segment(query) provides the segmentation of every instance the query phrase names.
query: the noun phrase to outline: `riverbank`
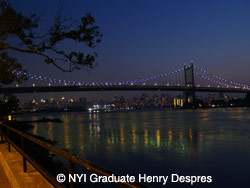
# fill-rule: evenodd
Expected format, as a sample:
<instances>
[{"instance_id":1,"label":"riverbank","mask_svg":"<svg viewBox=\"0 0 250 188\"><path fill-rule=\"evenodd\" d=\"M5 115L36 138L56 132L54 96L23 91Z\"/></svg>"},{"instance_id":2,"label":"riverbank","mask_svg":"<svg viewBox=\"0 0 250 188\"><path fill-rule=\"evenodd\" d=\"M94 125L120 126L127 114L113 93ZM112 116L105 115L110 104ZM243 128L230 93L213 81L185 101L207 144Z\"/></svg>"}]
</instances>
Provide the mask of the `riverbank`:
<instances>
[{"instance_id":1,"label":"riverbank","mask_svg":"<svg viewBox=\"0 0 250 188\"><path fill-rule=\"evenodd\" d=\"M246 108L250 108L245 106L244 107L238 106L228 106L224 107L218 106L216 107L208 107L190 108L176 108L172 107L164 108L152 108L136 109L122 110L104 111L93 112L85 111L53 111L55 112L51 111L42 112L38 111L32 112L19 113L15 114L18 118L18 116L26 115L30 115L34 114L35 115L44 114L48 115L50 114L52 115L66 113L73 113L92 114L101 114L118 113L122 112L126 113L133 112L141 112L160 111L171 111L188 110L192 109L194 110L205 109L203 110L214 109L212 110L221 109L233 109ZM34 121L29 121L29 123L37 123ZM54 117L57 118L57 116Z\"/></svg>"}]
</instances>

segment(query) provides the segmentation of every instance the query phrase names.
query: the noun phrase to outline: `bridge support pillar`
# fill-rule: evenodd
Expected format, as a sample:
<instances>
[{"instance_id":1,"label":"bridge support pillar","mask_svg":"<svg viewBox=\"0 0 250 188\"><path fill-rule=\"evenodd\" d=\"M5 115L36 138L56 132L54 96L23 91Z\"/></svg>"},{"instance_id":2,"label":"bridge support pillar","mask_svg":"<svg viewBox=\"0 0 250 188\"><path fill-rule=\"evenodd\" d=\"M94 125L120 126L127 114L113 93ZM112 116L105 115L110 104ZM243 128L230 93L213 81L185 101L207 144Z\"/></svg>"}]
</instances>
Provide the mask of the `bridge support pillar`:
<instances>
[{"instance_id":1,"label":"bridge support pillar","mask_svg":"<svg viewBox=\"0 0 250 188\"><path fill-rule=\"evenodd\" d=\"M186 107L190 107L194 108L195 106L195 91L193 90L191 91L186 91L185 94L185 101L184 106Z\"/></svg>"},{"instance_id":2,"label":"bridge support pillar","mask_svg":"<svg viewBox=\"0 0 250 188\"><path fill-rule=\"evenodd\" d=\"M246 98L246 106L249 107L250 107L250 92L247 92L246 96L245 100Z\"/></svg>"},{"instance_id":3,"label":"bridge support pillar","mask_svg":"<svg viewBox=\"0 0 250 188\"><path fill-rule=\"evenodd\" d=\"M194 108L196 107L195 102L195 89L194 76L193 67L193 63L190 63L192 64L188 67L187 68L185 64L184 67L184 72L185 82L185 86L188 90L185 93L185 100L186 98L184 105L184 107L188 108L192 107L190 108Z\"/></svg>"}]
</instances>

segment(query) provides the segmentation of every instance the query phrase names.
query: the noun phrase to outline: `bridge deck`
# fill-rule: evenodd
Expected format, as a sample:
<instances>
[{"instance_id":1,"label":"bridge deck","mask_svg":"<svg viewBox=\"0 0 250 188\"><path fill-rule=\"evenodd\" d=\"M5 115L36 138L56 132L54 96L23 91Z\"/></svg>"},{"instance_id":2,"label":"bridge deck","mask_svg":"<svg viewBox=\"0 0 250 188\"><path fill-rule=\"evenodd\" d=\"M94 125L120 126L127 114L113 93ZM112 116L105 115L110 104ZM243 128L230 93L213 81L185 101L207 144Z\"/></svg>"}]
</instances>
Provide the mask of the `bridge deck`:
<instances>
[{"instance_id":1,"label":"bridge deck","mask_svg":"<svg viewBox=\"0 0 250 188\"><path fill-rule=\"evenodd\" d=\"M51 86L29 87L18 87L0 88L0 94L13 93L30 93L51 92L63 92L84 91L185 91L206 92L223 92L228 93L226 92L233 93L246 93L250 92L250 90L248 89L240 88L236 88L214 87L196 87L172 86L165 86L145 85L115 85L111 86Z\"/></svg>"}]
</instances>

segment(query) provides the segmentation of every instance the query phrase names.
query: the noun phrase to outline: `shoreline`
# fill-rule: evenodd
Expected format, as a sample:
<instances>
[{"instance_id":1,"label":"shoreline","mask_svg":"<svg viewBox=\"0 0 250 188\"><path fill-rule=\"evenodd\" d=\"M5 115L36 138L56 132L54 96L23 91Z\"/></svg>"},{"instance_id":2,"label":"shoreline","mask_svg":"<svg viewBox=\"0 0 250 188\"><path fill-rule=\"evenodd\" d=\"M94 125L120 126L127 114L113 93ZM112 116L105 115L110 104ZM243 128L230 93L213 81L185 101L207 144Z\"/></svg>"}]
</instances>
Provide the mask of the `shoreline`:
<instances>
[{"instance_id":1,"label":"shoreline","mask_svg":"<svg viewBox=\"0 0 250 188\"><path fill-rule=\"evenodd\" d=\"M158 111L169 111L174 110L172 111L179 110L191 110L208 109L217 109L228 108L232 109L237 108L250 108L246 106L233 106L235 107L229 106L225 106L227 107L211 107L193 108L176 108L172 107L164 108L152 108L140 109L122 110L107 111L91 112L91 113L88 111L45 111L27 112L18 113L14 114L14 115L18 116L26 114L48 114L65 113L76 113L93 114L99 114L114 113L118 113L122 112L126 113L131 112L141 112Z\"/></svg>"}]
</instances>

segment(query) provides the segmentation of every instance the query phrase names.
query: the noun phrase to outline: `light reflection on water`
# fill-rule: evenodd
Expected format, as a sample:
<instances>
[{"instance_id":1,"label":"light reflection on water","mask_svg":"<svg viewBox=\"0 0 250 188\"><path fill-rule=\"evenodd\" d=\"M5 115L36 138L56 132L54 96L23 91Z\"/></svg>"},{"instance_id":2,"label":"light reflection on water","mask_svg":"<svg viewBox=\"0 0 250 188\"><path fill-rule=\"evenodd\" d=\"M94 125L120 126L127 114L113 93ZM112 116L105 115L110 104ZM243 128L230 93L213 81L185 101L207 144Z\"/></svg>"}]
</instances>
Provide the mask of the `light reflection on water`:
<instances>
[{"instance_id":1,"label":"light reflection on water","mask_svg":"<svg viewBox=\"0 0 250 188\"><path fill-rule=\"evenodd\" d=\"M230 187L244 185L250 177L250 109L246 108L227 108L223 109L177 110L135 112L124 112L96 114L80 113L31 114L22 115L21 119L40 119L44 116L54 118L60 118L64 123L56 123L34 124L35 126L31 133L58 141L57 146L63 148L71 150L77 155L118 173L136 175L139 173L145 173L153 175L169 175L172 173L178 173L182 175L212 175L217 185Z\"/></svg>"}]
</instances>

